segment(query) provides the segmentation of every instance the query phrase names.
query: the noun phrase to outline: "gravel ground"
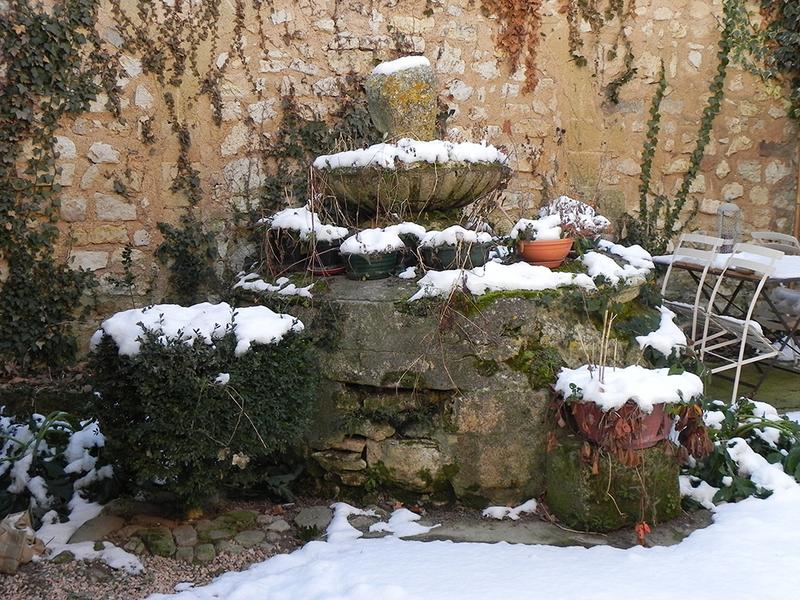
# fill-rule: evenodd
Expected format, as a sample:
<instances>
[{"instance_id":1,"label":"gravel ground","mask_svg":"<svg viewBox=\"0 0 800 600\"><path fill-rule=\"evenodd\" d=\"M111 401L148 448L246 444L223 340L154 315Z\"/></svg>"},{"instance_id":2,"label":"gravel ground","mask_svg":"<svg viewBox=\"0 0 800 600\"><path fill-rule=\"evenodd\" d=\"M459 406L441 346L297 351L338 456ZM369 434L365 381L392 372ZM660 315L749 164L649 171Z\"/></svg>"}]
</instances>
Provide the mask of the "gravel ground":
<instances>
[{"instance_id":1,"label":"gravel ground","mask_svg":"<svg viewBox=\"0 0 800 600\"><path fill-rule=\"evenodd\" d=\"M204 565L183 563L173 559L153 556L139 556L146 570L138 575L130 575L111 569L99 561L76 561L63 564L55 564L47 561L25 564L14 576L0 574L0 600L140 600L154 593L173 593L175 585L182 582L190 582L200 585L206 583L225 572L242 570L275 554L291 552L303 544L290 532L270 551L258 547L249 549L238 555L221 554L209 563ZM276 513L274 505L263 503L238 503L225 506L225 510L241 509L251 509L270 514ZM290 522L303 503L288 508L281 516Z\"/></svg>"}]
</instances>

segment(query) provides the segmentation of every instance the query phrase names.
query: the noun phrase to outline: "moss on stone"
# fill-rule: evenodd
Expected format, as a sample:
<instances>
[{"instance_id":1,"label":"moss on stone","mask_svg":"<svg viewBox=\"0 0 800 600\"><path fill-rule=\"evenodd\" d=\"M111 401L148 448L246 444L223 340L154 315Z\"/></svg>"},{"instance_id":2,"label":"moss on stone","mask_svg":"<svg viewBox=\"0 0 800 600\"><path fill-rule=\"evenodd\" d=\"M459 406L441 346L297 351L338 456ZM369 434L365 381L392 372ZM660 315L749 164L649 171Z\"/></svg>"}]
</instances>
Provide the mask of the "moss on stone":
<instances>
[{"instance_id":1,"label":"moss on stone","mask_svg":"<svg viewBox=\"0 0 800 600\"><path fill-rule=\"evenodd\" d=\"M514 371L527 375L531 389L541 389L554 383L559 370L563 365L563 361L559 352L554 348L541 345L529 338L520 349L518 353L504 362Z\"/></svg>"},{"instance_id":2,"label":"moss on stone","mask_svg":"<svg viewBox=\"0 0 800 600\"><path fill-rule=\"evenodd\" d=\"M472 357L473 363L473 369L481 375L485 377L493 377L501 368L495 360L489 359L482 359L474 356Z\"/></svg>"},{"instance_id":3,"label":"moss on stone","mask_svg":"<svg viewBox=\"0 0 800 600\"><path fill-rule=\"evenodd\" d=\"M673 445L668 441L638 452L642 463L637 468L624 465L612 454L592 447L594 452L601 452L597 464L599 471L594 474L592 462L583 460L581 450L584 442L580 437L562 433L558 434L558 445L548 453L546 472L546 501L551 512L569 527L591 531L605 532L629 526L641 520L652 524L666 521L680 515L680 497L678 483L679 468Z\"/></svg>"}]
</instances>

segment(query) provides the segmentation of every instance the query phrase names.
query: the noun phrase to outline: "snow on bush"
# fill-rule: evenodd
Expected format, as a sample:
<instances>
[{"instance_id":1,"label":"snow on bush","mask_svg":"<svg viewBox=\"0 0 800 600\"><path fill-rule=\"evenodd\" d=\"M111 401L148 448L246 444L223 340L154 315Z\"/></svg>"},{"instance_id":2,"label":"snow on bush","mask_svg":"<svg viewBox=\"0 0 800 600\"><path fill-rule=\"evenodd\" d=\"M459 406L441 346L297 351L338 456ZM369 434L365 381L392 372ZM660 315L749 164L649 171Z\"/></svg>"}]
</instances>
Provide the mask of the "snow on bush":
<instances>
[{"instance_id":1,"label":"snow on bush","mask_svg":"<svg viewBox=\"0 0 800 600\"><path fill-rule=\"evenodd\" d=\"M462 244L488 244L492 242L492 236L488 233L469 230L457 225L453 225L441 231L429 231L422 237L419 246L423 248L434 248L444 246L456 246Z\"/></svg>"},{"instance_id":2,"label":"snow on bush","mask_svg":"<svg viewBox=\"0 0 800 600\"><path fill-rule=\"evenodd\" d=\"M288 208L278 212L270 217L261 220L260 223L266 223L271 230L290 230L298 233L301 241L308 241L312 239L322 242L334 242L344 238L349 234L348 228L322 223L318 214L306 206L299 208Z\"/></svg>"},{"instance_id":3,"label":"snow on bush","mask_svg":"<svg viewBox=\"0 0 800 600\"><path fill-rule=\"evenodd\" d=\"M627 283L643 282L654 268L650 255L644 249L637 245L627 247L601 240L598 245L600 251L588 251L579 259L587 268L588 274L593 278L602 277L608 280L611 284L616 285L623 281ZM610 255L618 256L626 264L621 264Z\"/></svg>"},{"instance_id":4,"label":"snow on bush","mask_svg":"<svg viewBox=\"0 0 800 600\"><path fill-rule=\"evenodd\" d=\"M361 231L345 240L340 247L340 253L343 255L360 255L365 256L377 254L383 254L401 250L406 246L398 234L381 228L374 228Z\"/></svg>"},{"instance_id":5,"label":"snow on bush","mask_svg":"<svg viewBox=\"0 0 800 600\"><path fill-rule=\"evenodd\" d=\"M248 351L253 344L273 344L279 342L288 333L302 331L304 326L297 318L284 314L278 314L263 306L257 306L235 309L226 303L212 304L206 302L187 307L169 304L153 305L145 308L122 311L105 320L91 338L90 347L93 351L105 335L112 338L119 349L119 355L133 356L139 353L142 336L147 332L156 334L162 342L177 340L191 344L196 338L210 345L231 331L237 340L236 355L240 356Z\"/></svg>"},{"instance_id":6,"label":"snow on bush","mask_svg":"<svg viewBox=\"0 0 800 600\"><path fill-rule=\"evenodd\" d=\"M306 430L318 377L318 366L309 339L298 334L303 329L297 320L259 306L235 311L226 305L204 305L186 308L157 306L148 310L126 311L105 321L89 357L90 381L98 394L90 400L90 412L97 417L108 438L107 446L118 478L131 494L169 493L185 506L198 506L225 487L269 484L276 456L297 442Z\"/></svg>"},{"instance_id":7,"label":"snow on bush","mask_svg":"<svg viewBox=\"0 0 800 600\"><path fill-rule=\"evenodd\" d=\"M543 217L539 219L528 219L522 218L513 227L509 234L512 239L531 241L535 240L548 241L561 239L562 233L561 222L558 215L552 215Z\"/></svg>"},{"instance_id":8,"label":"snow on bush","mask_svg":"<svg viewBox=\"0 0 800 600\"><path fill-rule=\"evenodd\" d=\"M493 163L503 165L507 164L509 158L496 147L485 142L479 143L466 142L456 143L441 140L421 141L404 138L395 143L379 143L367 148L320 156L314 160L313 166L321 170L343 168L354 168L375 167L387 169L394 169L401 165L410 165L418 163L443 164L450 163Z\"/></svg>"},{"instance_id":9,"label":"snow on bush","mask_svg":"<svg viewBox=\"0 0 800 600\"><path fill-rule=\"evenodd\" d=\"M427 297L447 297L455 290L463 290L474 295L482 295L488 292L514 290L537 291L575 285L592 291L596 286L588 275L550 271L547 267L531 265L523 262L506 265L495 262L489 262L485 266L467 270L428 271L418 282L420 289L409 299L409 303Z\"/></svg>"},{"instance_id":10,"label":"snow on bush","mask_svg":"<svg viewBox=\"0 0 800 600\"><path fill-rule=\"evenodd\" d=\"M774 492L789 489L794 482L800 482L800 425L787 418L780 416L774 406L741 398L731 405L717 400L704 403L703 418L713 442L713 452L702 459L692 459L681 482L682 494L709 508L715 504L740 500L752 496L764 497Z\"/></svg>"},{"instance_id":11,"label":"snow on bush","mask_svg":"<svg viewBox=\"0 0 800 600\"><path fill-rule=\"evenodd\" d=\"M667 404L689 402L703 395L703 382L697 375L688 372L678 373L670 373L670 368L650 369L637 365L622 367L605 366L602 383L600 379L598 366L584 365L575 369L562 368L556 381L555 388L565 399L583 402L592 402L599 406L604 412L619 409L629 401L635 402L644 413L651 413L655 404L663 403Z\"/></svg>"},{"instance_id":12,"label":"snow on bush","mask_svg":"<svg viewBox=\"0 0 800 600\"><path fill-rule=\"evenodd\" d=\"M298 287L286 277L279 277L273 285L264 281L258 273L251 273L247 274L240 272L237 277L237 281L233 287L234 290L238 289L255 292L276 294L280 296L296 296L306 298L312 298L311 290L314 284L303 287Z\"/></svg>"},{"instance_id":13,"label":"snow on bush","mask_svg":"<svg viewBox=\"0 0 800 600\"><path fill-rule=\"evenodd\" d=\"M675 352L679 352L687 347L688 342L685 334L682 329L674 323L675 313L661 305L658 309L661 315L659 328L645 335L636 336L636 341L641 349L652 348L668 358Z\"/></svg>"},{"instance_id":14,"label":"snow on bush","mask_svg":"<svg viewBox=\"0 0 800 600\"><path fill-rule=\"evenodd\" d=\"M5 415L0 408L0 514L0 518L10 513L31 509L36 518L51 509L64 516L72 497L83 493L89 496L106 491L97 489L97 484L113 477L113 468L102 461L101 452L106 440L95 421L80 421L67 413L57 412L46 416L35 414L24 421Z\"/></svg>"},{"instance_id":15,"label":"snow on bush","mask_svg":"<svg viewBox=\"0 0 800 600\"><path fill-rule=\"evenodd\" d=\"M607 229L610 225L610 221L605 217L598 214L593 207L585 203L566 196L560 196L540 209L540 217L558 216L560 226L568 233L569 237L595 237Z\"/></svg>"}]
</instances>

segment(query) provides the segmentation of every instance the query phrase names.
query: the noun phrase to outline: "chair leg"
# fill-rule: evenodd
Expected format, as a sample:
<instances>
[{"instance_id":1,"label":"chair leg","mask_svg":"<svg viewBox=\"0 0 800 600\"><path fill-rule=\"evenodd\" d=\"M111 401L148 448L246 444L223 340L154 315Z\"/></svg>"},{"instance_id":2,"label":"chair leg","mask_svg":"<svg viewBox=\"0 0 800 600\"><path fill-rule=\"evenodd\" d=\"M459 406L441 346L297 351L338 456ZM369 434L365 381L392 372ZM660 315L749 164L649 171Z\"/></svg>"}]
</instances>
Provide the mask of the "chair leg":
<instances>
[{"instance_id":1,"label":"chair leg","mask_svg":"<svg viewBox=\"0 0 800 600\"><path fill-rule=\"evenodd\" d=\"M732 404L736 402L741 373L742 366L740 361L736 366L736 371L733 383L733 387L731 401Z\"/></svg>"}]
</instances>

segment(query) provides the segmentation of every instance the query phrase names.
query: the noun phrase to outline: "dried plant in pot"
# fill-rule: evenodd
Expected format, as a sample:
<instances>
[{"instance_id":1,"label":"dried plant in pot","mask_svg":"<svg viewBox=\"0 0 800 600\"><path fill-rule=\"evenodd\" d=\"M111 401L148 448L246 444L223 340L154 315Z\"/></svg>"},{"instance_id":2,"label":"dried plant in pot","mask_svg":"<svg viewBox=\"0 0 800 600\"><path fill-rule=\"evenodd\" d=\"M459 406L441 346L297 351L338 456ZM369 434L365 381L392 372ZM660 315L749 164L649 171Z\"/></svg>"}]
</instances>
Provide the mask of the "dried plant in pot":
<instances>
[{"instance_id":1,"label":"dried plant in pot","mask_svg":"<svg viewBox=\"0 0 800 600\"><path fill-rule=\"evenodd\" d=\"M384 232L396 234L404 244L405 247L402 252L401 261L401 265L405 267L416 266L419 258L419 245L427 232L425 227L413 222L403 222L398 224L390 225L384 228Z\"/></svg>"},{"instance_id":2,"label":"dried plant in pot","mask_svg":"<svg viewBox=\"0 0 800 600\"><path fill-rule=\"evenodd\" d=\"M573 239L568 237L562 237L562 232L557 215L534 220L521 219L512 230L511 237L517 242L517 253L522 260L531 264L553 268L560 266L566 259L573 245Z\"/></svg>"},{"instance_id":3,"label":"dried plant in pot","mask_svg":"<svg viewBox=\"0 0 800 600\"><path fill-rule=\"evenodd\" d=\"M517 250L521 259L532 264L555 268L563 264L574 245L580 246L580 240L595 240L610 224L607 218L597 214L594 208L587 204L562 195L541 208L539 219L520 219L511 231L511 238L517 241Z\"/></svg>"},{"instance_id":4,"label":"dried plant in pot","mask_svg":"<svg viewBox=\"0 0 800 600\"><path fill-rule=\"evenodd\" d=\"M493 244L492 236L488 233L469 230L455 225L440 231L431 231L426 234L419 244L419 252L426 267L438 270L467 269L483 266L488 260L489 252Z\"/></svg>"},{"instance_id":5,"label":"dried plant in pot","mask_svg":"<svg viewBox=\"0 0 800 600\"><path fill-rule=\"evenodd\" d=\"M308 269L321 274L332 274L343 270L338 248L342 241L349 233L347 228L323 223L319 215L307 207L287 208L259 222L267 227L266 240L266 252L271 273L278 273Z\"/></svg>"},{"instance_id":6,"label":"dried plant in pot","mask_svg":"<svg viewBox=\"0 0 800 600\"><path fill-rule=\"evenodd\" d=\"M339 248L344 260L347 277L356 280L369 280L386 278L394 271L398 264L401 251L406 247L397 234L378 228L364 230L346 239Z\"/></svg>"}]
</instances>

